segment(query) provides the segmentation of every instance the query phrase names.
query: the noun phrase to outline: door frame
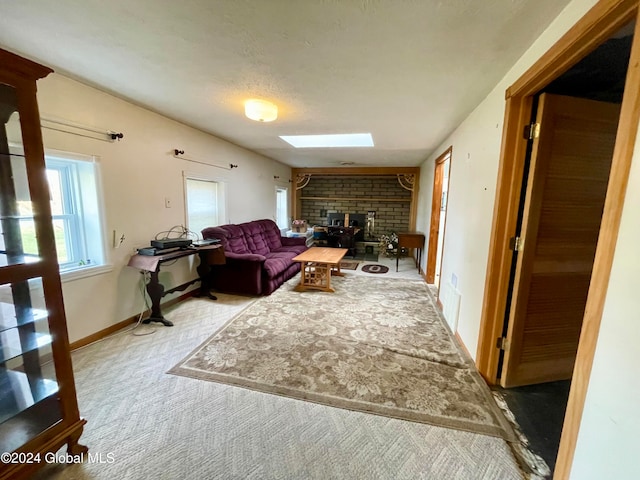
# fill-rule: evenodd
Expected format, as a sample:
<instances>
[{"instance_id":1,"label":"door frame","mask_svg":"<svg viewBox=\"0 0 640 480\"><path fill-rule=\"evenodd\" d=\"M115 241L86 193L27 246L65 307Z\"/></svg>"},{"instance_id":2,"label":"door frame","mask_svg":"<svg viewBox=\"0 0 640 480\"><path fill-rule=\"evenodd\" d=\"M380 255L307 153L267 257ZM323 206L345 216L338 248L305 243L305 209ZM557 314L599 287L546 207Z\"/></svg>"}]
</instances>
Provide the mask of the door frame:
<instances>
[{"instance_id":1,"label":"door frame","mask_svg":"<svg viewBox=\"0 0 640 480\"><path fill-rule=\"evenodd\" d=\"M620 116L620 105L586 98L576 98L559 94L544 93L539 96L535 120L540 126L539 138L533 139L526 183L519 237L522 245L514 261L513 283L505 339L506 345L500 375L500 383L504 388L571 379L592 269L610 170L614 144ZM575 216L576 203L566 203L569 197L584 189L587 183L597 179L599 184L589 186L589 195L581 203L580 207L590 207L572 221L589 221L592 227L588 242L583 238L575 238L575 231L564 239L573 243L571 251L583 253L568 262L567 253L551 257L552 242L549 237L549 222L562 212ZM577 134L581 140L571 146L577 156L586 155L593 148L581 146L579 142L590 142L586 137L582 140L585 128L590 128L602 149L592 153L587 162L578 159L570 160L573 169L589 171L583 178L579 173L558 169L551 173L555 162L564 163L563 147L568 147L567 136ZM574 296L570 299L565 297L574 312L563 310L567 315L553 322L556 327L570 327L573 333L547 330L551 325L537 323L538 315L548 308L547 299L557 305L555 294L565 296L570 290ZM560 283L548 278L540 284L535 277L555 272L560 276L567 274ZM543 353L547 347L551 349L544 360L532 352L539 347L538 353ZM563 176L565 180L576 182L567 193L567 184L559 179ZM572 351L565 350L569 342L574 345ZM545 297L544 308L540 302L541 292ZM527 332L529 326L537 331ZM550 288L548 281L556 285Z\"/></svg>"},{"instance_id":2,"label":"door frame","mask_svg":"<svg viewBox=\"0 0 640 480\"><path fill-rule=\"evenodd\" d=\"M640 20L638 16L638 0L600 0L506 91L505 115L490 243L476 362L478 369L488 383L496 384L498 371L499 351L496 347L496 339L501 337L508 292L512 255L508 241L515 234L527 143L521 132L529 122L534 95L600 45L619 29L635 19L636 24L607 192L591 281L557 460L554 478L564 479L569 477L586 397L615 248L640 116Z\"/></svg>"},{"instance_id":3,"label":"door frame","mask_svg":"<svg viewBox=\"0 0 640 480\"><path fill-rule=\"evenodd\" d=\"M427 261L425 271L425 279L427 283L433 284L435 280L437 259L437 248L439 237L444 236L446 228L446 206L445 209L445 224L443 229L440 233L439 228L442 198L443 185L443 175L439 176L441 181L437 182L438 178L437 173L439 168L442 169L446 159L449 158L449 175L446 182L449 184L451 166L452 146L447 149L435 160L434 171L434 183L432 197L429 238L427 253ZM438 230L438 234L435 234L434 227ZM443 256L443 252L441 252L441 257ZM441 264L440 270L443 268Z\"/></svg>"}]
</instances>

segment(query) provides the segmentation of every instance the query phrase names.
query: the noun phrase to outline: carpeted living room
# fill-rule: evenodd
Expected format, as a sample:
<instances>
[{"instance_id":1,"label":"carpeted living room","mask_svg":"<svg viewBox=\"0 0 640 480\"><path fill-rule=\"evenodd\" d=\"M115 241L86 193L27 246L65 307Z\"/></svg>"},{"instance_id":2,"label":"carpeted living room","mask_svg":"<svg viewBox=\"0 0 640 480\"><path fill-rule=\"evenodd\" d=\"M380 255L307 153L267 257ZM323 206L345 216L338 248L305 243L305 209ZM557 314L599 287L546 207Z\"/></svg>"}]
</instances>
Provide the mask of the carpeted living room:
<instances>
[{"instance_id":1,"label":"carpeted living room","mask_svg":"<svg viewBox=\"0 0 640 480\"><path fill-rule=\"evenodd\" d=\"M640 418L628 398L636 398L638 328L632 315L640 306L636 292L639 194L637 148L640 49L635 43L639 0L493 0L485 2L295 1L95 2L3 2L0 11L0 309L0 479L201 479L392 479L632 479L640 475L635 459ZM624 69L610 63L603 75L618 97L578 138L575 152L557 140L546 186L536 175L544 166L545 119L554 107L577 130L566 106L586 99L553 89L580 70L586 84L600 72L588 62L597 51L610 60L624 49ZM611 170L590 173L577 161L606 155L611 146ZM541 199L551 191L567 193L572 210L559 212ZM562 396L544 397L530 386L559 384ZM549 232L539 249L527 228ZM602 205L591 208L592 188L602 190ZM524 264L533 249L544 258ZM546 256L549 245L558 247L559 257ZM533 324L514 323L528 313ZM582 291L566 279L574 275Z\"/></svg>"},{"instance_id":2,"label":"carpeted living room","mask_svg":"<svg viewBox=\"0 0 640 480\"><path fill-rule=\"evenodd\" d=\"M217 293L218 301L191 298L171 308L165 316L174 322L174 329L142 324L136 337L125 331L73 352L79 400L83 413L94 424L82 436L93 451L113 454L113 463L48 466L35 478L451 478L521 478L521 471L505 439L514 440L513 433L490 398L488 390L438 317L433 298L410 261L405 258L397 277L350 272L335 281L336 293L294 292L297 276L268 297L254 298ZM213 344L222 333L235 341L222 348ZM345 323L349 331L333 331ZM405 380L397 372L411 370ZM269 361L264 349L277 355ZM358 367L358 362L367 362L368 368Z\"/></svg>"}]
</instances>

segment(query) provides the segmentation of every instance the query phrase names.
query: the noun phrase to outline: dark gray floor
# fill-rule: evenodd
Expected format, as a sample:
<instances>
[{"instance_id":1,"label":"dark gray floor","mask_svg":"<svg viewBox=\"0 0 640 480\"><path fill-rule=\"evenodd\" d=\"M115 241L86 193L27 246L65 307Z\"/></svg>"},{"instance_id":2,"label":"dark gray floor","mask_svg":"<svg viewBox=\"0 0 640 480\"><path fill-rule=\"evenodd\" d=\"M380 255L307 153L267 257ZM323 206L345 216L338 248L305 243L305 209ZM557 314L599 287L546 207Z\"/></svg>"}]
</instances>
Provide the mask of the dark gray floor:
<instances>
[{"instance_id":1,"label":"dark gray floor","mask_svg":"<svg viewBox=\"0 0 640 480\"><path fill-rule=\"evenodd\" d=\"M514 416L521 430L530 442L530 449L544 459L552 472L554 471L569 391L571 381L568 380L506 389L498 388Z\"/></svg>"}]
</instances>

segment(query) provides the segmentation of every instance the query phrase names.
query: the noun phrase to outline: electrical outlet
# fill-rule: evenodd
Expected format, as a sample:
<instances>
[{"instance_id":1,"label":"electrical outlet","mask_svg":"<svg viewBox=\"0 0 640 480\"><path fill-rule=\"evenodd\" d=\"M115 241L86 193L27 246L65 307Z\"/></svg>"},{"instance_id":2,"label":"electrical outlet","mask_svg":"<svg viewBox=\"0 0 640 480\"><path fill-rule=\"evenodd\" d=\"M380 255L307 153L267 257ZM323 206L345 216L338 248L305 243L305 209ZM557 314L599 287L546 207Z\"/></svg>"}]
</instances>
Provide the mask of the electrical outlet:
<instances>
[{"instance_id":1,"label":"electrical outlet","mask_svg":"<svg viewBox=\"0 0 640 480\"><path fill-rule=\"evenodd\" d=\"M113 230L113 236L112 240L113 244L113 248L117 249L118 248L123 244L126 238L124 233L118 230Z\"/></svg>"},{"instance_id":2,"label":"electrical outlet","mask_svg":"<svg viewBox=\"0 0 640 480\"><path fill-rule=\"evenodd\" d=\"M171 206L171 199L169 197L165 197L165 208L171 208L172 204Z\"/></svg>"}]
</instances>

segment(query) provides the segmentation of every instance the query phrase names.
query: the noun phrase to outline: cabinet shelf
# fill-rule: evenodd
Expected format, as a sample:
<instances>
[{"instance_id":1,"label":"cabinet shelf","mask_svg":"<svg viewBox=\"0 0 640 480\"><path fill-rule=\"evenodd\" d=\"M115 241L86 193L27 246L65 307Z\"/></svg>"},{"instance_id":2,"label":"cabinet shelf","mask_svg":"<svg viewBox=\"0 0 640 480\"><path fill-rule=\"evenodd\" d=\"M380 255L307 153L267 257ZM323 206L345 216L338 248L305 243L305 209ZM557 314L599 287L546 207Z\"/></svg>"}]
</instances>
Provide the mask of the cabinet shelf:
<instances>
[{"instance_id":1,"label":"cabinet shelf","mask_svg":"<svg viewBox=\"0 0 640 480\"><path fill-rule=\"evenodd\" d=\"M46 333L30 332L20 332L18 328L0 332L0 364L29 352L35 351L52 343L52 336Z\"/></svg>"},{"instance_id":2,"label":"cabinet shelf","mask_svg":"<svg viewBox=\"0 0 640 480\"><path fill-rule=\"evenodd\" d=\"M25 254L19 256L19 259L15 259L10 262L8 259L8 255L4 251L0 251L0 267L10 266L11 265L18 265L33 264L38 262L42 259L38 256Z\"/></svg>"},{"instance_id":3,"label":"cabinet shelf","mask_svg":"<svg viewBox=\"0 0 640 480\"><path fill-rule=\"evenodd\" d=\"M21 412L26 410L50 396L55 395L58 391L58 385L56 381L44 378L31 376L23 372L11 371L0 369L0 423L15 416Z\"/></svg>"},{"instance_id":4,"label":"cabinet shelf","mask_svg":"<svg viewBox=\"0 0 640 480\"><path fill-rule=\"evenodd\" d=\"M18 327L17 318L15 312L15 308L12 304L0 302L0 333L13 328ZM31 309L31 316L27 321L23 321L20 325L34 324L47 318L47 314L46 311L39 309Z\"/></svg>"},{"instance_id":5,"label":"cabinet shelf","mask_svg":"<svg viewBox=\"0 0 640 480\"><path fill-rule=\"evenodd\" d=\"M19 412L7 420L0 424L0 452L11 452L21 447L40 433L61 422L62 417L61 405L58 392L55 392L41 400L25 410Z\"/></svg>"}]
</instances>

